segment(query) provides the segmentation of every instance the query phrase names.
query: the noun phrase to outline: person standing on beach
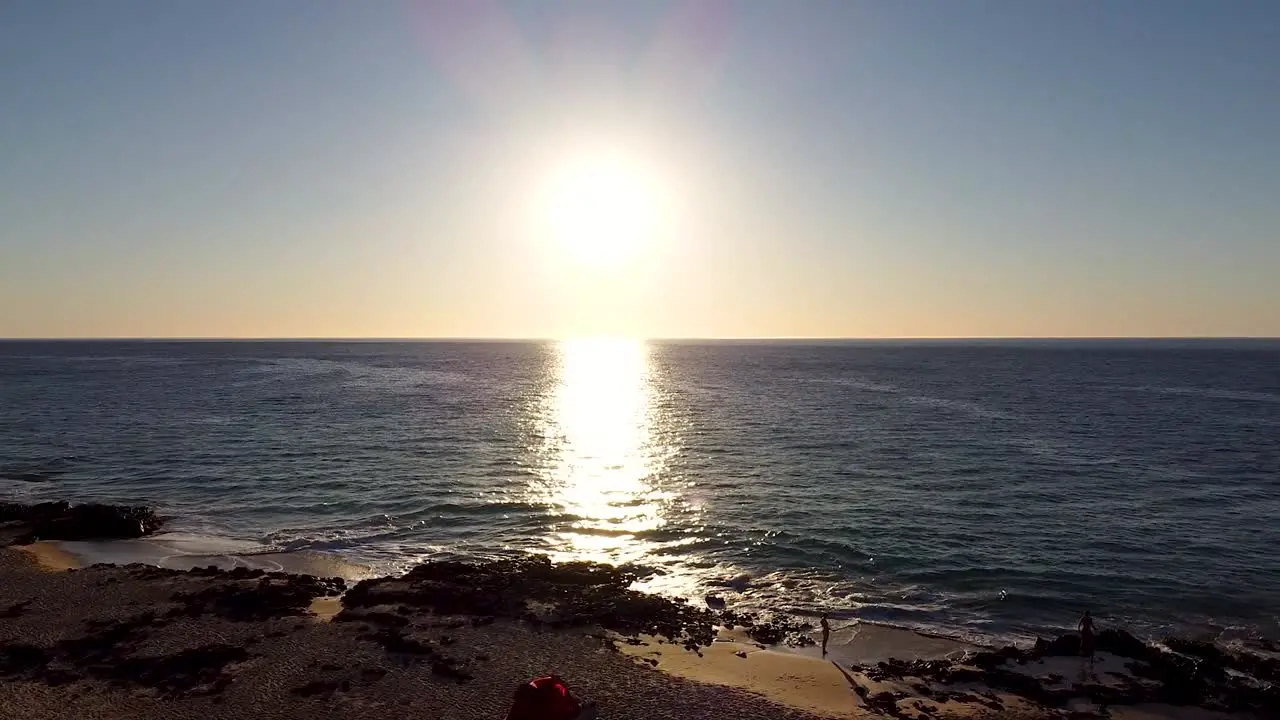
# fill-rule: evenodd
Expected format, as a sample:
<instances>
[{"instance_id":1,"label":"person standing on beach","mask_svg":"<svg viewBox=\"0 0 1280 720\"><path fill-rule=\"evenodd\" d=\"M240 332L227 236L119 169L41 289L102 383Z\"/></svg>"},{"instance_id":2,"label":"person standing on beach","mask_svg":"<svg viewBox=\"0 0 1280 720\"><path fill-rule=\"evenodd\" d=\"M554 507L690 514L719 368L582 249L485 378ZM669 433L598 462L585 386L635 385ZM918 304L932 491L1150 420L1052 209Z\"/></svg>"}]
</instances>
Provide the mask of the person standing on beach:
<instances>
[{"instance_id":1,"label":"person standing on beach","mask_svg":"<svg viewBox=\"0 0 1280 720\"><path fill-rule=\"evenodd\" d=\"M1080 653L1082 657L1087 657L1092 665L1094 659L1095 641L1095 629L1093 620L1091 616L1090 611L1086 610L1078 623L1078 629L1080 636Z\"/></svg>"},{"instance_id":2,"label":"person standing on beach","mask_svg":"<svg viewBox=\"0 0 1280 720\"><path fill-rule=\"evenodd\" d=\"M827 647L831 631L828 614L822 613L820 622L822 633L822 642L821 646L822 650L822 654L825 658L827 654Z\"/></svg>"}]
</instances>

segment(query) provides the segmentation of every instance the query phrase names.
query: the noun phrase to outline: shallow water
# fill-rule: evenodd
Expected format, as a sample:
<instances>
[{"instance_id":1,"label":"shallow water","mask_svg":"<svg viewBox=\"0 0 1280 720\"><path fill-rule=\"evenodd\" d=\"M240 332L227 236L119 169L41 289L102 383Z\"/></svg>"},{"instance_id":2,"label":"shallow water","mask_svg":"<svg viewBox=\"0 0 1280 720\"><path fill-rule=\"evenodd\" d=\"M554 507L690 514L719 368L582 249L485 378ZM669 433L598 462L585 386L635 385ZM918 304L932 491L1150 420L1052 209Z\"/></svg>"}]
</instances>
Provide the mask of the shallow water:
<instances>
[{"instance_id":1,"label":"shallow water","mask_svg":"<svg viewBox=\"0 0 1280 720\"><path fill-rule=\"evenodd\" d=\"M1072 624L1082 608L1149 633L1280 634L1280 364L1280 343L1265 342L829 343L656 343L582 341L565 343L316 343L0 342L0 476L0 491L10 496L153 503L169 514L185 548L322 551L391 571L427 558L531 552L636 565L648 589L697 597L712 591L736 603L870 620L969 637L1016 637Z\"/></svg>"}]
</instances>

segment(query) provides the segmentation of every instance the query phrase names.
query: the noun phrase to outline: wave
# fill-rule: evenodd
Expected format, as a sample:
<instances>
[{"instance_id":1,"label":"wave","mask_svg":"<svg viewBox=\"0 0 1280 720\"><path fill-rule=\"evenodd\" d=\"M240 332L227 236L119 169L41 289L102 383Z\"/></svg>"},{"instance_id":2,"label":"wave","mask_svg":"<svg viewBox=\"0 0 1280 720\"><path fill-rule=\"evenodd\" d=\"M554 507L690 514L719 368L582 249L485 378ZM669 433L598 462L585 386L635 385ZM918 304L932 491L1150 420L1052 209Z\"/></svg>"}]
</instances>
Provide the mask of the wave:
<instances>
[{"instance_id":1,"label":"wave","mask_svg":"<svg viewBox=\"0 0 1280 720\"><path fill-rule=\"evenodd\" d=\"M1137 386L1122 388L1126 390L1166 395L1179 395L1217 399L1236 400L1280 404L1280 394L1266 392L1178 386Z\"/></svg>"},{"instance_id":2,"label":"wave","mask_svg":"<svg viewBox=\"0 0 1280 720\"><path fill-rule=\"evenodd\" d=\"M0 480L5 480L29 483L40 483L52 481L71 471L74 467L85 459L72 455L57 455L19 460L0 466Z\"/></svg>"},{"instance_id":3,"label":"wave","mask_svg":"<svg viewBox=\"0 0 1280 720\"><path fill-rule=\"evenodd\" d=\"M297 357L261 359L256 364L243 368L237 384L250 385L274 381L281 375L294 379L309 377L335 379L343 386L351 389L395 392L444 385L459 385L471 382L472 378L466 373L418 367L382 366L344 360ZM325 388L328 393L333 388Z\"/></svg>"},{"instance_id":4,"label":"wave","mask_svg":"<svg viewBox=\"0 0 1280 720\"><path fill-rule=\"evenodd\" d=\"M886 383L858 377L794 377L789 379L793 382L832 385L892 396L904 404L923 406L954 411L985 419L1011 420L1018 419L1015 414L1002 410L987 408L969 401L912 393L910 389Z\"/></svg>"},{"instance_id":5,"label":"wave","mask_svg":"<svg viewBox=\"0 0 1280 720\"><path fill-rule=\"evenodd\" d=\"M966 593L943 593L931 583L892 584L812 570L796 569L754 573L733 560L695 560L686 553L669 556L657 551L638 562L616 563L641 577L637 588L697 601L710 592L727 597L734 609L811 617L826 611L834 620L895 628L984 647L1031 642L1038 635L1051 635L1069 629L1070 622L1048 623L1037 609L1055 594L1048 586L1040 594ZM283 530L250 540L204 533L170 532L139 540L63 543L67 550L87 564L102 562L121 564L138 562L176 569L212 565L227 569L236 566L341 576L353 579L403 571L420 562L443 559L474 560L521 554L518 550L493 551L486 545L423 543L400 528L380 531L333 530L321 533ZM1242 646L1277 633L1258 624L1222 623L1204 618L1157 626L1138 618L1100 616L1100 622L1126 626L1148 641L1171 635L1212 638L1220 644ZM1047 572L1027 571L1023 575L1043 579ZM999 619L989 609L998 604L1004 607ZM677 537L688 534L676 532L654 537ZM1070 585L1080 581L1070 576L1062 581Z\"/></svg>"},{"instance_id":6,"label":"wave","mask_svg":"<svg viewBox=\"0 0 1280 720\"><path fill-rule=\"evenodd\" d=\"M1004 411L988 409L971 402L923 395L906 395L901 397L902 401L909 404L954 411L984 419L1005 420L1013 420L1017 419L1015 415Z\"/></svg>"},{"instance_id":7,"label":"wave","mask_svg":"<svg viewBox=\"0 0 1280 720\"><path fill-rule=\"evenodd\" d=\"M182 533L164 533L145 539L77 542L62 542L61 546L84 565L103 563L123 565L138 563L178 570L212 566L226 570L238 567L330 577L337 576L354 581L376 576L380 572L371 565L355 562L339 554L316 551L284 551L222 536L195 535Z\"/></svg>"}]
</instances>

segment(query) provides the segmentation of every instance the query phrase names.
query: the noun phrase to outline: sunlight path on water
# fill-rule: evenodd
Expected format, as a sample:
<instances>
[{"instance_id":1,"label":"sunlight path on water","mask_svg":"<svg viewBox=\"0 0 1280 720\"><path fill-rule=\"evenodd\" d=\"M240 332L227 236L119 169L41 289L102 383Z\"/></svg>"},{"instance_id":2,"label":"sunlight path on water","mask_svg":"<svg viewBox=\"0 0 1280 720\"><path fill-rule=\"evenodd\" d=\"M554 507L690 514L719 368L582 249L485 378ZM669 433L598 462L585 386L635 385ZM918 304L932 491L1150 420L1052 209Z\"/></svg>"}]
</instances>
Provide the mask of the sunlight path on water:
<instances>
[{"instance_id":1,"label":"sunlight path on water","mask_svg":"<svg viewBox=\"0 0 1280 720\"><path fill-rule=\"evenodd\" d=\"M669 508L682 500L677 487L661 481L666 462L678 449L672 423L660 410L650 346L641 341L625 339L585 339L560 342L556 348L555 385L544 397L536 420L542 444L538 449L538 475L529 488L536 501L556 506L567 518L547 537L547 552L557 561L577 560L646 564L646 557L670 544L645 537L667 525Z\"/></svg>"}]
</instances>

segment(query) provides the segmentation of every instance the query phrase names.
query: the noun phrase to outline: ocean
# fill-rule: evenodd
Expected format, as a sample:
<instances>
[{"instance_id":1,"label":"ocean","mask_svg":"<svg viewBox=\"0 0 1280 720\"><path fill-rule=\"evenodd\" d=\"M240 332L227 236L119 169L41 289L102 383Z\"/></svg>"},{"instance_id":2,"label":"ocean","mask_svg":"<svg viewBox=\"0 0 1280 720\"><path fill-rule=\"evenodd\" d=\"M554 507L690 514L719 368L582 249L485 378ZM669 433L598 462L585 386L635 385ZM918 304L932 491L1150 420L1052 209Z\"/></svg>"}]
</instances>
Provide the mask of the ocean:
<instances>
[{"instance_id":1,"label":"ocean","mask_svg":"<svg viewBox=\"0 0 1280 720\"><path fill-rule=\"evenodd\" d=\"M325 552L387 572L430 559L533 553L630 565L643 589L701 600L712 592L735 606L851 618L990 643L1072 627L1083 610L1151 637L1174 633L1219 638L1280 637L1280 341L651 342L586 340L563 342L310 342L8 341L0 346L0 494L9 498L153 504L171 518L167 532L147 541L168 552Z\"/></svg>"}]
</instances>

